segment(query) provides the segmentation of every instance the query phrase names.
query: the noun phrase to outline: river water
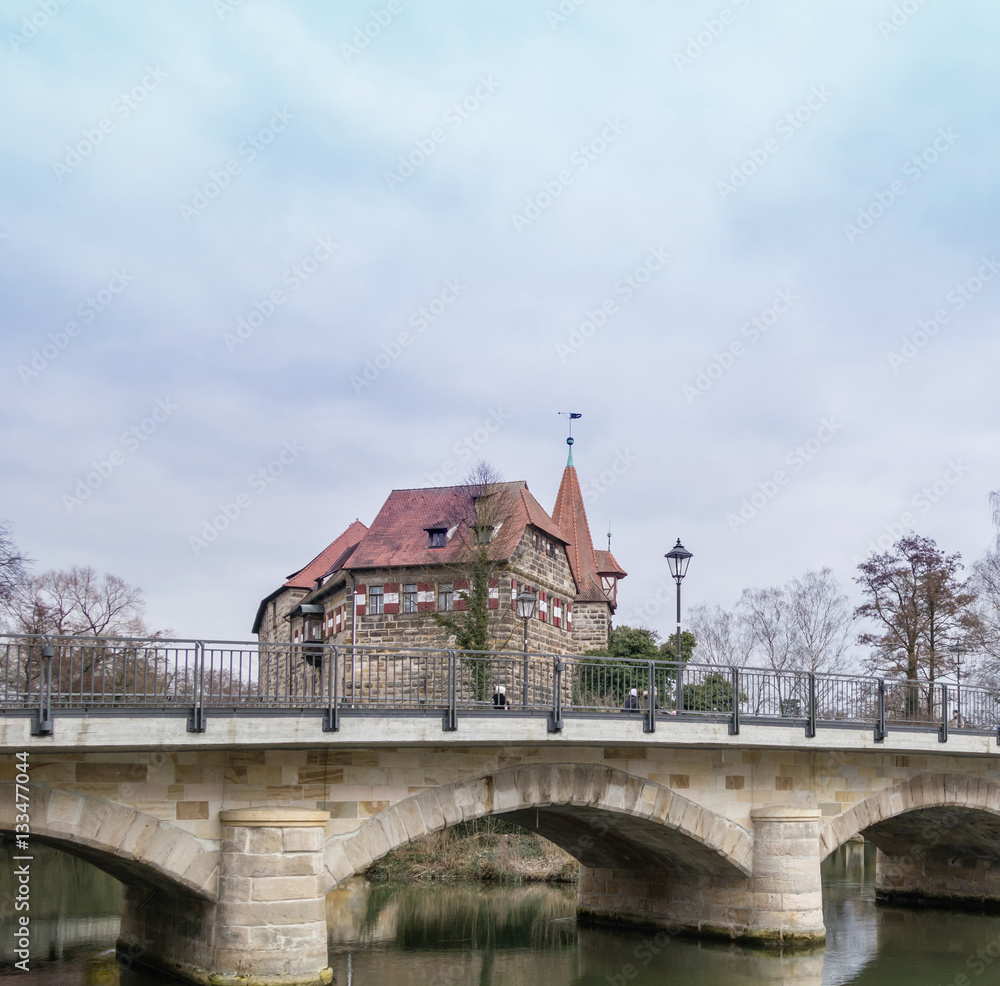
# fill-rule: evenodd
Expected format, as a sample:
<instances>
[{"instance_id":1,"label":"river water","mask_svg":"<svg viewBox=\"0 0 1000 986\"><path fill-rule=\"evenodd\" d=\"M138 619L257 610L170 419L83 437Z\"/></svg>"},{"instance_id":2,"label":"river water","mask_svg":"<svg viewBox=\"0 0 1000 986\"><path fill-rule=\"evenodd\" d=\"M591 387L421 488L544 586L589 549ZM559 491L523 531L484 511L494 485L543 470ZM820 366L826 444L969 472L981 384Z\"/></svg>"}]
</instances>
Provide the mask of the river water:
<instances>
[{"instance_id":1,"label":"river water","mask_svg":"<svg viewBox=\"0 0 1000 986\"><path fill-rule=\"evenodd\" d=\"M464 885L367 886L361 878L349 882L328 897L331 960L338 986L513 986L649 986L653 984L717 986L993 986L1000 980L1000 916L944 909L907 909L874 904L874 849L849 844L824 863L824 902L828 936L826 949L805 954L760 952L732 945L601 928L577 928L574 919L575 888L541 885L511 888ZM122 968L112 953L117 932L120 889L116 881L79 860L36 845L32 874L32 960L28 974L13 969L12 864L7 846L0 853L0 976L16 975L23 986L163 986L174 981L137 968Z\"/></svg>"}]
</instances>

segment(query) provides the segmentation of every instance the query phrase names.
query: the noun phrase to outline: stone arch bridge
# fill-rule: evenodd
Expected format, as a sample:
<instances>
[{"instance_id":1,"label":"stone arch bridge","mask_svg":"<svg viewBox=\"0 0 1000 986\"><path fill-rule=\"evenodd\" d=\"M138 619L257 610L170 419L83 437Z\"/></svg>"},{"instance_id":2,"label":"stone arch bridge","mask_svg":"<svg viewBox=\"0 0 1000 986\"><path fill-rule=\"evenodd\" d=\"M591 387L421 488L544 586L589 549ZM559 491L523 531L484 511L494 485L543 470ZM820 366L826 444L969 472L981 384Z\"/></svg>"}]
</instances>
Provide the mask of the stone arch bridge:
<instances>
[{"instance_id":1,"label":"stone arch bridge","mask_svg":"<svg viewBox=\"0 0 1000 986\"><path fill-rule=\"evenodd\" d=\"M426 720L354 719L336 733L322 733L316 719L236 717L213 723L212 735L186 732L182 719L63 719L56 737L31 737L26 719L0 718L3 750L0 831L14 833L19 799L30 818L31 838L87 859L124 883L122 942L141 959L201 983L220 973L259 982L319 982L327 965L324 894L389 851L420 836L484 815L502 815L546 836L582 862L578 910L594 918L768 943L815 944L824 940L819 862L858 833L879 846L878 885L884 895L1000 902L1000 761L988 737L952 737L945 753L934 736L899 733L877 746L866 735L834 730L807 740L797 731L768 726L745 727L740 737L707 723L679 724L650 738L636 721L570 722L555 735L535 721L488 718L446 734Z\"/></svg>"},{"instance_id":2,"label":"stone arch bridge","mask_svg":"<svg viewBox=\"0 0 1000 986\"><path fill-rule=\"evenodd\" d=\"M524 706L495 712L480 694L460 698L461 657L446 655L443 692L405 703L345 700L349 682L334 653L312 662L310 671L330 676L318 693L265 702L260 694L210 696L211 688L238 679L206 674L205 645L198 645L194 675L177 694L132 691L107 700L105 676L77 696L44 661L33 674L8 667L0 681L0 817L0 830L57 847L95 863L125 884L121 945L140 960L200 983L317 983L328 977L325 896L331 889L405 842L469 819L500 814L553 840L582 863L577 905L581 916L760 943L815 946L824 940L820 862L858 833L879 846L877 886L883 896L1000 903L1000 752L986 695L975 698L982 723L973 724L965 688L959 728L948 730L950 702L946 688L914 720L892 724L886 683L838 679L838 694L869 695L851 715L834 722L819 676L805 676L794 702L785 692L769 717L754 699L754 671L711 672L694 685L669 679L676 699L664 697L659 668L641 669L664 707L641 710L583 707L589 695L559 678L576 673L562 657L544 666L551 688L525 692ZM532 677L517 655L511 693ZM407 658L421 686L427 685L426 658ZM473 684L491 679L474 670ZM895 706L910 715L917 703ZM24 691L9 687L20 674ZM692 707L708 695L711 707Z\"/></svg>"}]
</instances>

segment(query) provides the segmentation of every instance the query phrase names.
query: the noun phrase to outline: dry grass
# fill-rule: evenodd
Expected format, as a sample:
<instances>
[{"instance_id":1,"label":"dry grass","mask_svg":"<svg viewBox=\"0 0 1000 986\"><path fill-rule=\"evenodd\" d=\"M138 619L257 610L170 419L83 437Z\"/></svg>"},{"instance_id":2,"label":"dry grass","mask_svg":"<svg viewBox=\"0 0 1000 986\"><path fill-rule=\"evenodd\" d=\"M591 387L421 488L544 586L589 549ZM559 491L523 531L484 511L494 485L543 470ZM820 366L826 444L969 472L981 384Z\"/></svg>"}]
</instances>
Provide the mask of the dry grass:
<instances>
[{"instance_id":1,"label":"dry grass","mask_svg":"<svg viewBox=\"0 0 1000 986\"><path fill-rule=\"evenodd\" d=\"M550 882L575 883L578 875L578 862L550 841L510 823L494 818L486 818L424 837L394 851L372 865L366 872L368 879L377 882L440 881L446 882L474 880L503 883Z\"/></svg>"}]
</instances>

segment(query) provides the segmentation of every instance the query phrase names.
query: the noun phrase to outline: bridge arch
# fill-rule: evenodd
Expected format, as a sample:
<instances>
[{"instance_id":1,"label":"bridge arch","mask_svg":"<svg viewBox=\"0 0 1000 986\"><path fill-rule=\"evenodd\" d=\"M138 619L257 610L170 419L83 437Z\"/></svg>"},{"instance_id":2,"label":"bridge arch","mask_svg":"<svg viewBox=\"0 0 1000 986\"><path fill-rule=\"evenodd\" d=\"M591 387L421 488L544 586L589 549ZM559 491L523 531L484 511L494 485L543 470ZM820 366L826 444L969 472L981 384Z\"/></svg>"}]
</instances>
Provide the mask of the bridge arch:
<instances>
[{"instance_id":1,"label":"bridge arch","mask_svg":"<svg viewBox=\"0 0 1000 986\"><path fill-rule=\"evenodd\" d=\"M1000 847L1000 785L979 777L956 773L926 773L917 775L892 787L866 798L827 822L821 834L821 850L824 857L861 832L898 838L902 833L892 832L891 821L911 814L916 825L922 818L945 831L949 826L942 823L942 809L957 809L972 818L977 816L988 824L976 826L989 841L993 841L994 832Z\"/></svg>"},{"instance_id":2,"label":"bridge arch","mask_svg":"<svg viewBox=\"0 0 1000 986\"><path fill-rule=\"evenodd\" d=\"M169 823L137 810L82 793L66 791L46 784L33 783L28 786L31 839L84 859L130 886L162 890L175 894L180 890L210 902L217 899L219 864L218 850L207 847L193 835ZM0 781L0 832L16 833L15 783Z\"/></svg>"},{"instance_id":3,"label":"bridge arch","mask_svg":"<svg viewBox=\"0 0 1000 986\"><path fill-rule=\"evenodd\" d=\"M347 836L334 836L326 842L327 890L364 869L395 848L458 823L500 814L539 832L589 867L634 870L650 865L669 871L747 877L752 869L753 840L749 830L655 782L607 766L573 763L512 766L481 777L421 791L376 814Z\"/></svg>"}]
</instances>

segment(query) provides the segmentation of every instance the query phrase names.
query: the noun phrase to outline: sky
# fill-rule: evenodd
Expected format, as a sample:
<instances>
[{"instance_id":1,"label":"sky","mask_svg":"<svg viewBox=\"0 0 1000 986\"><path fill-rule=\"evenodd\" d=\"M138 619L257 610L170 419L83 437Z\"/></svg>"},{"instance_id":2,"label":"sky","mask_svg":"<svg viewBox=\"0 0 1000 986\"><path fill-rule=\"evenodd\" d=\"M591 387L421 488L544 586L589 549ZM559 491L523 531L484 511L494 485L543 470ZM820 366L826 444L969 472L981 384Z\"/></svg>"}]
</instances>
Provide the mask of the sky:
<instances>
[{"instance_id":1,"label":"sky","mask_svg":"<svg viewBox=\"0 0 1000 986\"><path fill-rule=\"evenodd\" d=\"M663 556L679 537L693 554L683 603L732 606L744 587L774 585L828 565L850 592L858 561L911 529L972 562L995 541L988 494L998 488L996 392L1000 298L997 185L1000 9L985 0L727 0L515 0L481 5L438 0L206 0L125 4L93 0L5 0L0 19L0 514L39 570L92 564L144 588L150 624L186 638L248 639L258 602L358 518L369 524L391 489L457 483L480 457L552 508L566 456L564 411L576 411L574 455L597 547L611 546L625 570L617 621L671 631L674 591Z\"/></svg>"}]
</instances>

